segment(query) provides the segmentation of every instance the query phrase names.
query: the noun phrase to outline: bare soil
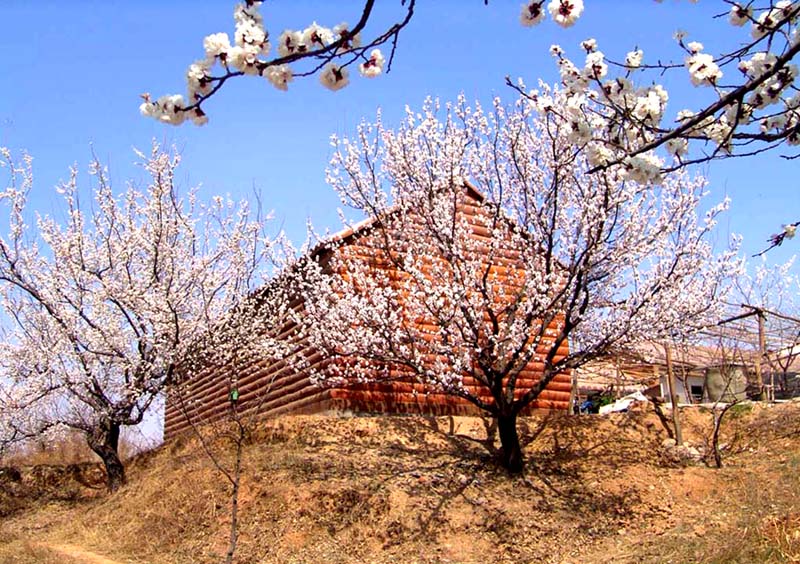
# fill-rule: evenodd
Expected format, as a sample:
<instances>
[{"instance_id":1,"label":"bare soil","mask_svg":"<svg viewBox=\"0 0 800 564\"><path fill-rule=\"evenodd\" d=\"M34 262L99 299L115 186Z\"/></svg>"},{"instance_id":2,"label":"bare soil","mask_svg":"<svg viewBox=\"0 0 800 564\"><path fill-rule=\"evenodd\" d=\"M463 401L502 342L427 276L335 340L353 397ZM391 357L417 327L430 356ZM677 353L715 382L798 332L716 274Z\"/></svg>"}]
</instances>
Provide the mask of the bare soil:
<instances>
[{"instance_id":1,"label":"bare soil","mask_svg":"<svg viewBox=\"0 0 800 564\"><path fill-rule=\"evenodd\" d=\"M606 416L528 417L521 422L528 465L524 476L508 476L495 462L495 444L487 439L487 422L479 418L288 416L265 422L246 449L240 506L241 520L238 563L480 563L800 562L800 404L736 406L723 426L724 468L716 469L663 445L668 433L651 410ZM112 496L102 490L102 472L97 466L20 468L0 474L0 564L99 562L171 564L220 562L228 545L229 491L226 482L194 440L185 437L135 459L129 467L129 484ZM686 440L702 454L713 414L695 408L682 411Z\"/></svg>"},{"instance_id":2,"label":"bare soil","mask_svg":"<svg viewBox=\"0 0 800 564\"><path fill-rule=\"evenodd\" d=\"M117 561L110 559L77 546L65 544L48 544L44 546L53 553L63 558L80 562L84 564L122 564Z\"/></svg>"}]
</instances>

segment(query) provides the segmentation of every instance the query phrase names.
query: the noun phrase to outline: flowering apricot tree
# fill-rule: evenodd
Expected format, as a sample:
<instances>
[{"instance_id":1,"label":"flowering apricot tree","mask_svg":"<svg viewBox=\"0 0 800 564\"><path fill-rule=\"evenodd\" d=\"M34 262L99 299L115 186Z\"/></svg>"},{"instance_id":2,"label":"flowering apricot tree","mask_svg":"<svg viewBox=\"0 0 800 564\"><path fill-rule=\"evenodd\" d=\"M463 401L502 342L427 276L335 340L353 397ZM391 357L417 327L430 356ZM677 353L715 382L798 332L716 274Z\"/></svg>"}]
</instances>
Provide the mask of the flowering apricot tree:
<instances>
[{"instance_id":1,"label":"flowering apricot tree","mask_svg":"<svg viewBox=\"0 0 800 564\"><path fill-rule=\"evenodd\" d=\"M594 165L575 144L569 92L543 90L549 111L538 112L525 96L509 109L497 101L490 111L468 106L463 99L441 111L435 102L428 101L419 115L411 111L395 132L380 123L360 125L356 140L334 139L335 153L327 177L346 205L373 217L371 240L358 246L358 261L332 252L324 264L306 264L304 326L313 345L344 361L315 374L321 382L359 381L398 377L414 379L428 388L463 398L497 419L503 451L503 464L511 471L522 470L523 460L516 429L516 416L536 399L556 375L575 368L619 346L693 330L714 316L720 282L740 268L733 249L716 256L707 240L726 201L697 217L704 181L680 171L663 174L658 184L617 167L586 174ZM540 367L541 378L534 385L519 385L521 371L532 361ZM475 213L463 213L468 185L481 194Z\"/></svg>"},{"instance_id":2,"label":"flowering apricot tree","mask_svg":"<svg viewBox=\"0 0 800 564\"><path fill-rule=\"evenodd\" d=\"M142 187L132 182L119 196L112 190L106 170L95 159L89 171L95 181L92 207L81 206L77 170L57 189L64 195L64 222L38 214L30 227L26 200L33 186L32 161L27 156L18 164L7 149L1 153L11 181L0 197L9 210L9 233L0 238L0 276L5 340L0 356L0 447L61 427L82 431L91 449L102 459L107 472L108 488L115 491L126 479L117 450L120 428L139 423L156 397L175 379L179 364L191 346L205 338L223 314L235 308L260 279L260 271L271 245L263 233L263 221L247 207L217 197L207 204L200 203L194 190L181 199L172 180L180 158L154 144L150 155L139 153L147 179ZM181 365L181 372L191 371L191 366Z\"/></svg>"}]
</instances>

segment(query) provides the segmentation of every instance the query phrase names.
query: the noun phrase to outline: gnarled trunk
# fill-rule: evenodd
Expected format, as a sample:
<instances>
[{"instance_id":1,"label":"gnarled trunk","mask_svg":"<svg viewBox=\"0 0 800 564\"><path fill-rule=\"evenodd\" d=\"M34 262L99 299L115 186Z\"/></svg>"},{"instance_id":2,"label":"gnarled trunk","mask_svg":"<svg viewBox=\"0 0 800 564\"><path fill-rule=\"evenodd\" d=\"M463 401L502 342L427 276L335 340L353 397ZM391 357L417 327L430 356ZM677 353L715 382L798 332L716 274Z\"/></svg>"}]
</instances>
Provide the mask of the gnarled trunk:
<instances>
[{"instance_id":1,"label":"gnarled trunk","mask_svg":"<svg viewBox=\"0 0 800 564\"><path fill-rule=\"evenodd\" d=\"M104 465L107 476L106 481L107 487L110 492L115 492L126 483L125 469L118 453L120 430L120 424L108 421L104 421L96 427L86 434L89 446L101 459Z\"/></svg>"},{"instance_id":2,"label":"gnarled trunk","mask_svg":"<svg viewBox=\"0 0 800 564\"><path fill-rule=\"evenodd\" d=\"M522 472L524 464L522 452L517 431L517 414L501 415L497 416L498 429L502 450L500 454L502 464L510 473L514 474Z\"/></svg>"}]
</instances>

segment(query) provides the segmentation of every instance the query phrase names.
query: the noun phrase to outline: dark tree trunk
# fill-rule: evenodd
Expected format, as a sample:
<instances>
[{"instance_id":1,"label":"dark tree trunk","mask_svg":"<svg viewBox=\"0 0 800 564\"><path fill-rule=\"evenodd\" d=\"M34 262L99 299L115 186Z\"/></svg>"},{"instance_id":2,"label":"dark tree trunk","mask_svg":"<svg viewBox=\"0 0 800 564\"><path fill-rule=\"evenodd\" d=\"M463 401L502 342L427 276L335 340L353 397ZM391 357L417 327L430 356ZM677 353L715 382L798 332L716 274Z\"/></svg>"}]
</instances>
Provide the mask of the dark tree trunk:
<instances>
[{"instance_id":1,"label":"dark tree trunk","mask_svg":"<svg viewBox=\"0 0 800 564\"><path fill-rule=\"evenodd\" d=\"M510 415L501 415L497 417L498 428L502 449L500 455L502 464L510 473L514 474L522 472L523 468L523 457L518 435L517 430L517 414Z\"/></svg>"},{"instance_id":2,"label":"dark tree trunk","mask_svg":"<svg viewBox=\"0 0 800 564\"><path fill-rule=\"evenodd\" d=\"M111 422L103 422L90 432L87 432L87 440L91 450L97 454L101 459L104 465L107 477L106 482L107 487L110 492L115 492L126 483L125 469L118 453L120 430L120 424Z\"/></svg>"},{"instance_id":3,"label":"dark tree trunk","mask_svg":"<svg viewBox=\"0 0 800 564\"><path fill-rule=\"evenodd\" d=\"M242 455L242 450L244 438L243 433L244 429L240 427L240 434L237 439L236 448L236 455L232 481L231 500L231 522L229 538L229 546L225 562L227 564L232 564L237 546L238 536L238 500L241 477Z\"/></svg>"},{"instance_id":4,"label":"dark tree trunk","mask_svg":"<svg viewBox=\"0 0 800 564\"><path fill-rule=\"evenodd\" d=\"M714 416L714 425L711 443L715 466L717 468L722 468L723 464L721 452L720 453L719 440L723 419L728 411L738 403L738 401L734 401L725 406L718 414L715 409Z\"/></svg>"}]
</instances>

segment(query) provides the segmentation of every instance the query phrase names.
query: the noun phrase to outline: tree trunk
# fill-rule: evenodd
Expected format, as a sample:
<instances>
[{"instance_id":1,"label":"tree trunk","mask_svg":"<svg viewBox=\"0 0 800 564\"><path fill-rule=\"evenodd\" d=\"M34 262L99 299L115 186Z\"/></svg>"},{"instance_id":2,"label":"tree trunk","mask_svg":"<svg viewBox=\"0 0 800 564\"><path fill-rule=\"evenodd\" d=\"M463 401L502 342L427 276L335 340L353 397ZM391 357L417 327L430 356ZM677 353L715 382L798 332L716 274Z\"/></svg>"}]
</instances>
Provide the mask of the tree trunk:
<instances>
[{"instance_id":1,"label":"tree trunk","mask_svg":"<svg viewBox=\"0 0 800 564\"><path fill-rule=\"evenodd\" d=\"M103 422L87 434L87 440L91 450L97 454L101 459L104 465L107 477L106 482L107 487L110 492L115 492L126 483L125 469L118 453L120 430L120 424L111 422Z\"/></svg>"},{"instance_id":2,"label":"tree trunk","mask_svg":"<svg viewBox=\"0 0 800 564\"><path fill-rule=\"evenodd\" d=\"M722 468L723 463L719 445L719 440L722 423L726 413L738 403L738 401L734 401L726 405L718 414L715 408L714 411L714 425L711 444L714 460L716 468Z\"/></svg>"},{"instance_id":3,"label":"tree trunk","mask_svg":"<svg viewBox=\"0 0 800 564\"><path fill-rule=\"evenodd\" d=\"M229 547L226 556L225 564L232 564L237 546L238 536L238 500L241 477L242 455L242 450L244 438L240 431L236 446L236 455L233 475L231 495L231 524L229 534Z\"/></svg>"},{"instance_id":4,"label":"tree trunk","mask_svg":"<svg viewBox=\"0 0 800 564\"><path fill-rule=\"evenodd\" d=\"M501 415L497 417L499 435L502 448L500 455L502 464L510 473L514 474L522 472L523 468L523 457L518 435L516 423L517 415L513 414L511 415Z\"/></svg>"}]
</instances>

